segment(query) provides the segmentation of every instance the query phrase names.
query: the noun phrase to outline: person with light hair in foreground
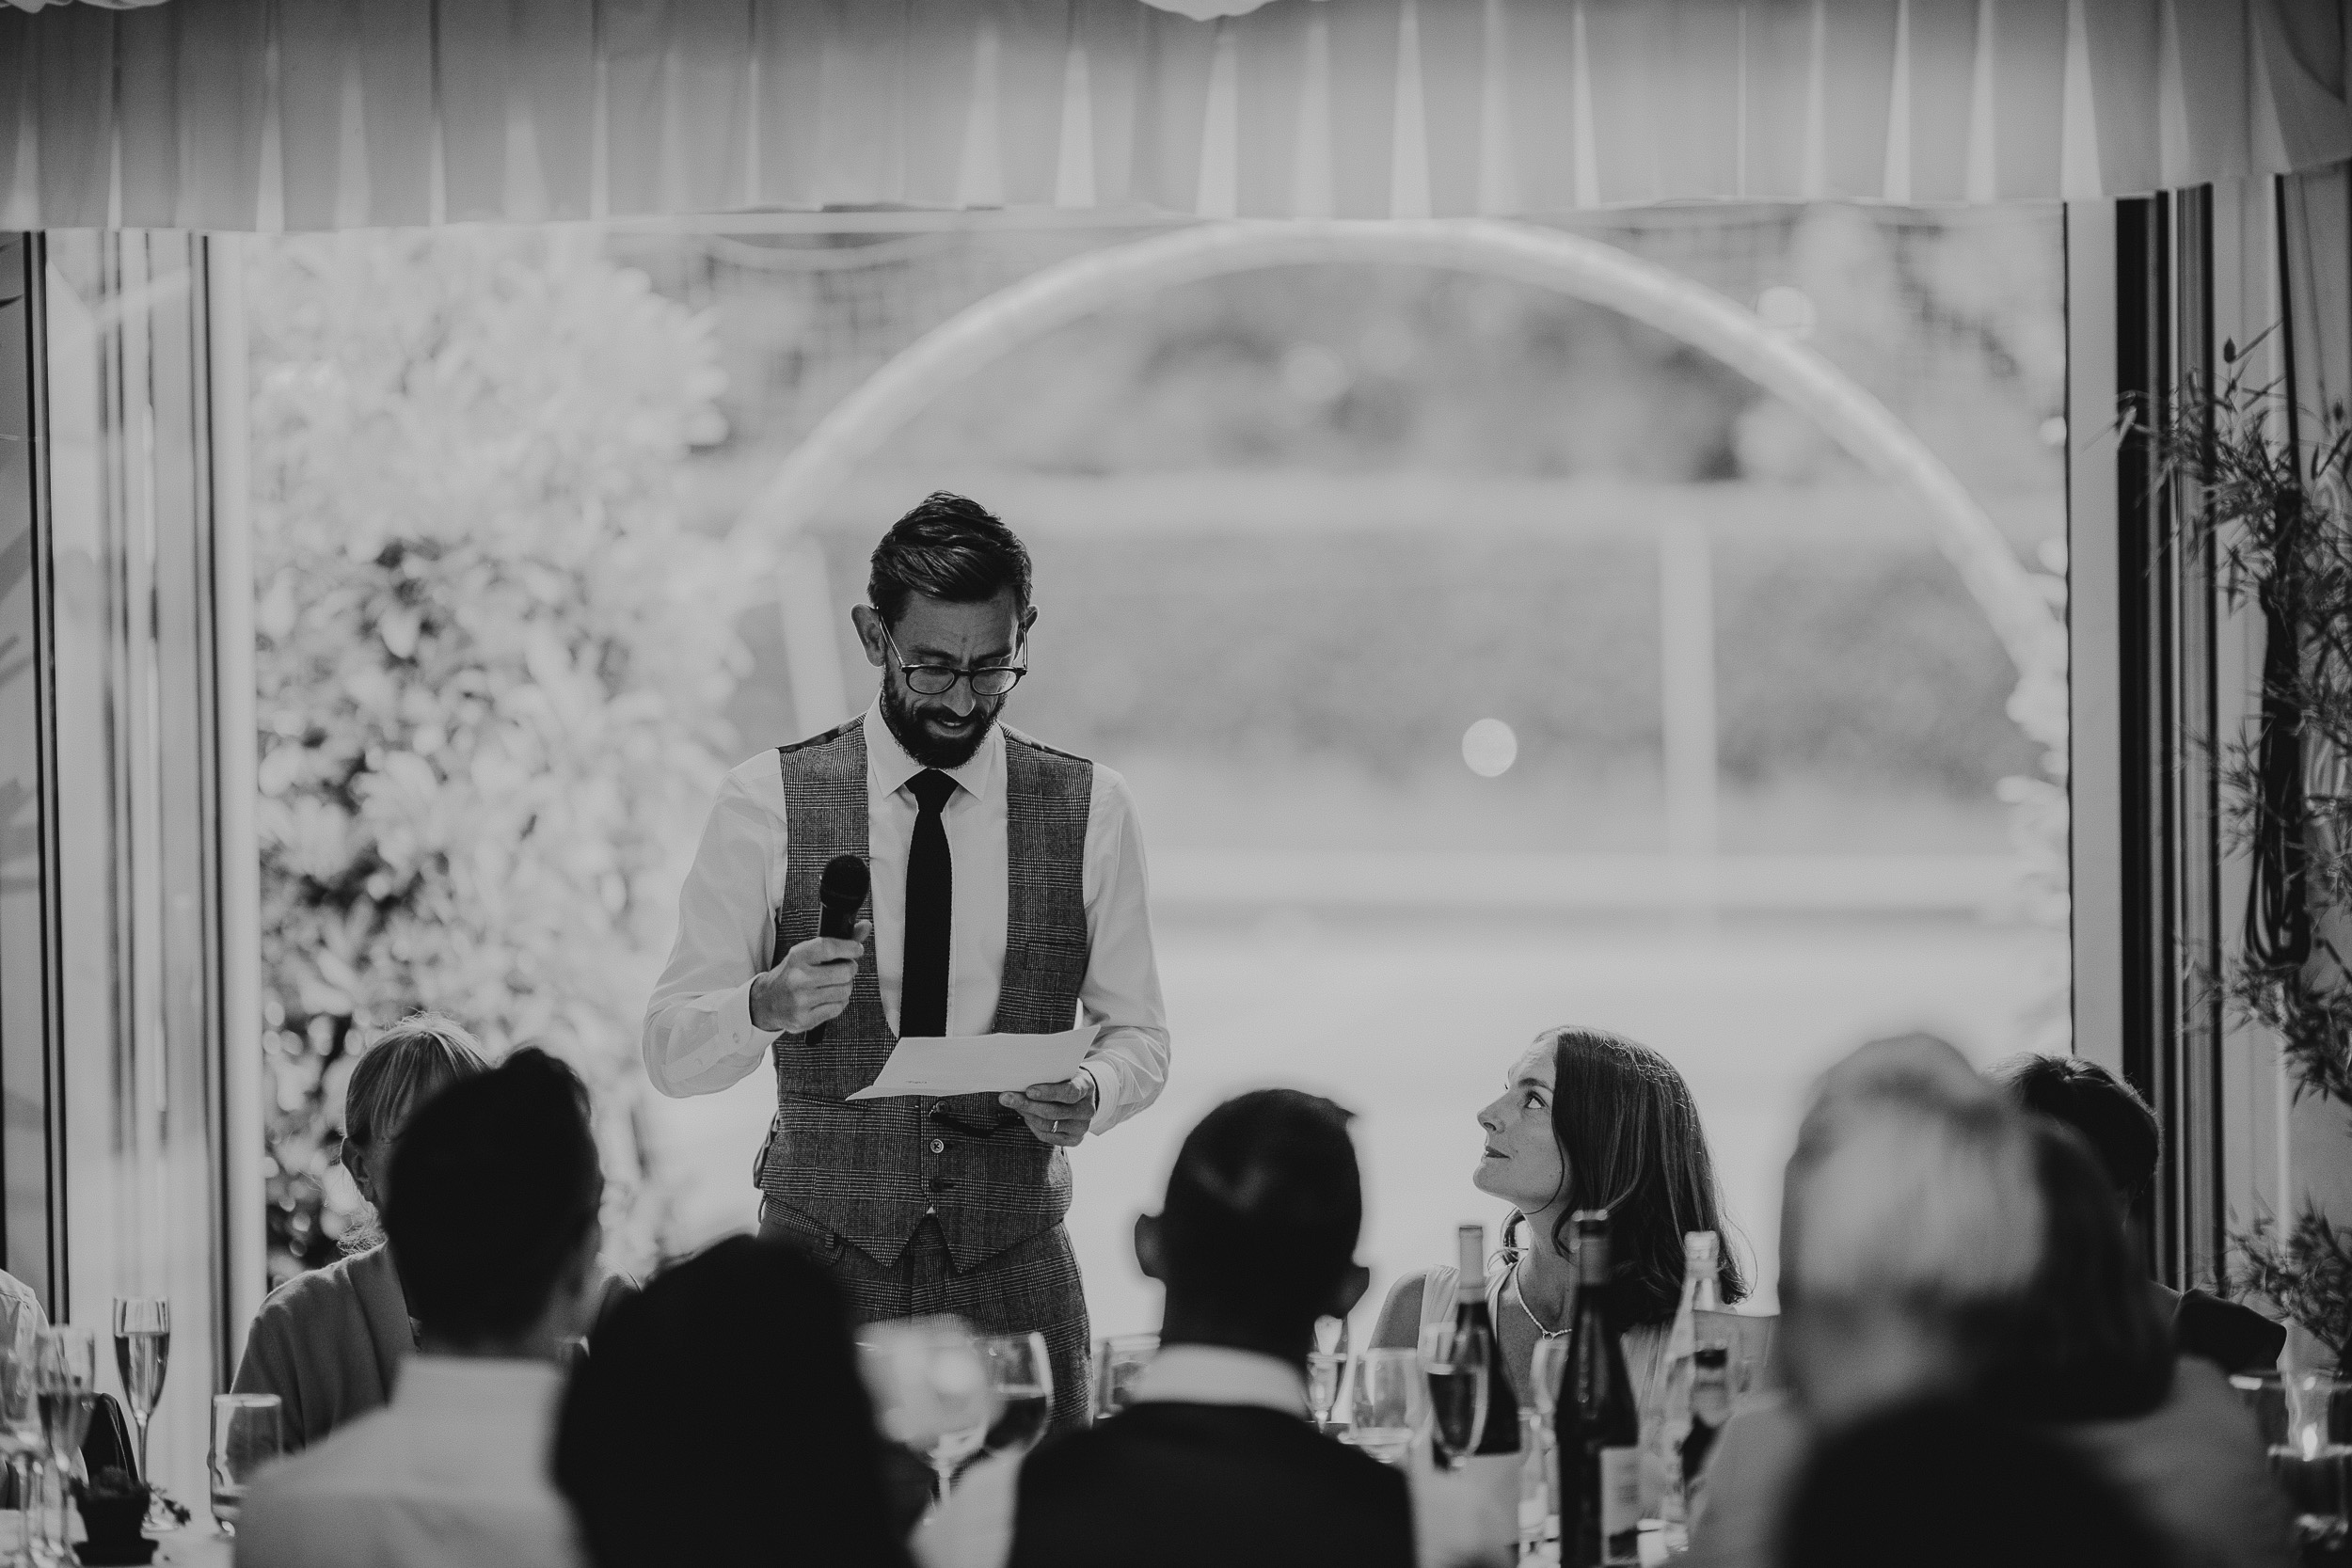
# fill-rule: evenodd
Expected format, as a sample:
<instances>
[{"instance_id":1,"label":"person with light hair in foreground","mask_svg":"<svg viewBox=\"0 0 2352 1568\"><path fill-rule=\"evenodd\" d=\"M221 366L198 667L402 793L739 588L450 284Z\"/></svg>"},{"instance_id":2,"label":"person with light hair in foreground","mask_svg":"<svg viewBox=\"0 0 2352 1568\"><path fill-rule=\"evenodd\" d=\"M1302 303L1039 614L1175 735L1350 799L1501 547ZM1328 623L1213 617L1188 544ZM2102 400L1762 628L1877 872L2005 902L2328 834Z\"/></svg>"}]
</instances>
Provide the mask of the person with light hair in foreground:
<instances>
[{"instance_id":1,"label":"person with light hair in foreground","mask_svg":"<svg viewBox=\"0 0 2352 1568\"><path fill-rule=\"evenodd\" d=\"M345 1238L346 1256L326 1267L299 1274L272 1291L252 1323L232 1386L237 1393L277 1394L281 1402L281 1436L286 1452L295 1452L388 1402L398 1369L415 1349L414 1327L392 1252L373 1222ZM467 1027L441 1014L420 1011L405 1017L370 1043L351 1071L345 1092L342 1162L360 1196L379 1215L386 1204L391 1156L410 1117L443 1089L488 1070L479 1040Z\"/></svg>"},{"instance_id":2,"label":"person with light hair in foreground","mask_svg":"<svg viewBox=\"0 0 2352 1568\"><path fill-rule=\"evenodd\" d=\"M1787 1395L1735 1414L1718 1448L1692 1537L1692 1560L1703 1568L1768 1568L1781 1558L1790 1501L1816 1445L1878 1414L1920 1401L1958 1401L2000 1418L2026 1423L2084 1459L2161 1538L2176 1568L2282 1568L2293 1560L2291 1537L2250 1419L2213 1366L2179 1359L2125 1239L2113 1191L2090 1151L2070 1129L2017 1110L1942 1041L1915 1036L1867 1046L1826 1075L1786 1171L1781 1244Z\"/></svg>"}]
</instances>

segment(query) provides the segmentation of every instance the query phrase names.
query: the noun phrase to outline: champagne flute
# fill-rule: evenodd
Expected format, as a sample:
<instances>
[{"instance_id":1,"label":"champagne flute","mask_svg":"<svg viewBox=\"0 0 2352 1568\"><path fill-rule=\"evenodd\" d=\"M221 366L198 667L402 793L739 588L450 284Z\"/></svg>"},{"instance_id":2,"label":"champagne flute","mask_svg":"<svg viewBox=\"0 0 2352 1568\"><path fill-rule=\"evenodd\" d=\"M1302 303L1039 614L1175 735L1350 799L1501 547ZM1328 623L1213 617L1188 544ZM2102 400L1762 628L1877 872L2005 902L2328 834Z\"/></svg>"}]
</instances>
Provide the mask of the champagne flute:
<instances>
[{"instance_id":1,"label":"champagne flute","mask_svg":"<svg viewBox=\"0 0 2352 1568\"><path fill-rule=\"evenodd\" d=\"M1349 1329L1346 1318L1319 1319L1316 1325L1316 1344L1308 1356L1308 1397L1311 1412L1319 1431L1327 1430L1337 1405L1349 1359ZM1336 1335L1327 1333L1326 1325L1336 1323Z\"/></svg>"},{"instance_id":2,"label":"champagne flute","mask_svg":"<svg viewBox=\"0 0 2352 1568\"><path fill-rule=\"evenodd\" d=\"M70 1513L73 1473L95 1405L96 1390L95 1338L89 1331L72 1327L56 1327L39 1332L35 1383L42 1438L56 1481L58 1511L53 1542L62 1554L70 1534Z\"/></svg>"},{"instance_id":3,"label":"champagne flute","mask_svg":"<svg viewBox=\"0 0 2352 1568\"><path fill-rule=\"evenodd\" d=\"M155 1531L173 1528L149 1470L149 1439L151 1421L165 1384L170 1343L171 1327L169 1303L160 1298L114 1298L113 1325L116 1356L126 1402L135 1425L137 1444L137 1479L147 1489L150 1501L144 1528Z\"/></svg>"},{"instance_id":4,"label":"champagne flute","mask_svg":"<svg viewBox=\"0 0 2352 1568\"><path fill-rule=\"evenodd\" d=\"M1484 1348L1472 1336L1461 1334L1451 1320L1422 1325L1419 1348L1419 1365L1428 1383L1434 1417L1432 1427L1433 1447L1442 1469L1458 1470L1461 1461L1475 1449L1485 1426L1489 1396L1487 1365Z\"/></svg>"},{"instance_id":5,"label":"champagne flute","mask_svg":"<svg viewBox=\"0 0 2352 1568\"><path fill-rule=\"evenodd\" d=\"M1043 1334L1032 1333L982 1337L976 1343L996 1400L997 1412L985 1435L984 1446L990 1453L1025 1452L1042 1436L1050 1418L1054 1390L1051 1364Z\"/></svg>"},{"instance_id":6,"label":"champagne flute","mask_svg":"<svg viewBox=\"0 0 2352 1568\"><path fill-rule=\"evenodd\" d=\"M255 1473L278 1457L281 1448L280 1398L271 1394L230 1393L214 1397L211 1445L208 1456L209 1484L212 1513L223 1533L234 1535L243 1498Z\"/></svg>"},{"instance_id":7,"label":"champagne flute","mask_svg":"<svg viewBox=\"0 0 2352 1568\"><path fill-rule=\"evenodd\" d=\"M1394 1348L1376 1348L1365 1351L1356 1363L1353 1392L1351 1436L1356 1447L1385 1464L1403 1466L1410 1451L1416 1419L1415 1391L1421 1378L1415 1351Z\"/></svg>"}]
</instances>

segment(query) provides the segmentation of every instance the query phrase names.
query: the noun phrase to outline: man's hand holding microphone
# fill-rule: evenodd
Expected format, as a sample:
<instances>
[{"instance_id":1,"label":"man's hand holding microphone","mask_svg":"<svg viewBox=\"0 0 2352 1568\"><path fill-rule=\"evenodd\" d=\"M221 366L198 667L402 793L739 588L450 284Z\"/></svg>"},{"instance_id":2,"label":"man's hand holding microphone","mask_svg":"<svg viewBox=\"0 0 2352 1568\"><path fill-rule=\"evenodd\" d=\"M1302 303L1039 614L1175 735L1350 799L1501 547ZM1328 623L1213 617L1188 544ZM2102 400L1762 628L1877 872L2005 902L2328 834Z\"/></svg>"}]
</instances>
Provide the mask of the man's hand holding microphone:
<instances>
[{"instance_id":1,"label":"man's hand holding microphone","mask_svg":"<svg viewBox=\"0 0 2352 1568\"><path fill-rule=\"evenodd\" d=\"M858 857L841 854L828 863L819 879L819 935L791 947L774 967L755 978L749 994L753 1026L765 1031L812 1035L809 1044L818 1043L814 1032L847 1008L862 952L873 930L871 922L856 918L869 890L870 875L866 863Z\"/></svg>"}]
</instances>

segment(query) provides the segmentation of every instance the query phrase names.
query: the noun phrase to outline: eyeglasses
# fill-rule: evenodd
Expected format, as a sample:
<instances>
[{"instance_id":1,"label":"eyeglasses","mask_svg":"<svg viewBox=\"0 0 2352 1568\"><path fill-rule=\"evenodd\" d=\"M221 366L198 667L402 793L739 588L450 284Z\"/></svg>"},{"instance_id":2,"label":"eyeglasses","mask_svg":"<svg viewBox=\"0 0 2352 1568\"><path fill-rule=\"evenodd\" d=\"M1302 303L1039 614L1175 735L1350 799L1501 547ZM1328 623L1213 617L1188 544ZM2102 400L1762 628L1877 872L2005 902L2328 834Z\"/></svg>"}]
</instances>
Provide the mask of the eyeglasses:
<instances>
[{"instance_id":1,"label":"eyeglasses","mask_svg":"<svg viewBox=\"0 0 2352 1568\"><path fill-rule=\"evenodd\" d=\"M951 691L959 681L968 681L975 696L994 697L1009 693L1027 672L1025 666L992 666L967 671L946 665L911 663L904 660L886 624L882 628L890 653L912 690L925 696L940 696Z\"/></svg>"}]
</instances>

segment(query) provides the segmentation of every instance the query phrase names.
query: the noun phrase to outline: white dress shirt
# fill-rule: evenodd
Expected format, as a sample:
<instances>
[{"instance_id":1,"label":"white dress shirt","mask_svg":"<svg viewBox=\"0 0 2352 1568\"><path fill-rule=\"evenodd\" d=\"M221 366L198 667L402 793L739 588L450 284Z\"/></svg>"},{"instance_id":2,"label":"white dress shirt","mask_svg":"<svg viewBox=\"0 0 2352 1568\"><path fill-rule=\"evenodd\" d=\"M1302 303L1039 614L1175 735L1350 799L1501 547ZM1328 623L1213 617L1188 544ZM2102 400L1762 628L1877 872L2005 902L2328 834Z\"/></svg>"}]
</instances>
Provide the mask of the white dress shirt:
<instances>
[{"instance_id":1,"label":"white dress shirt","mask_svg":"<svg viewBox=\"0 0 2352 1568\"><path fill-rule=\"evenodd\" d=\"M665 1095L683 1097L724 1090L768 1061L776 1034L755 1027L750 1015L750 985L783 957L774 951L774 911L783 900L787 860L787 805L776 752L769 749L739 766L724 780L681 895L677 941L647 1008L642 1050L650 1079ZM1120 774L1095 764L1082 864L1083 898L1090 958L1079 996L1086 1020L1103 1026L1084 1064L1099 1092L1089 1131L1100 1133L1152 1103L1165 1083L1170 1046L1149 921L1144 854L1131 795ZM995 725L969 761L946 772L960 785L941 812L953 866L947 1027L951 1036L984 1036L993 1024L1005 957L1009 902L1007 769L1002 725ZM882 1007L894 1033L898 1027L903 958L905 885L909 847L919 808L906 784L924 769L892 736L876 704L865 714L874 954Z\"/></svg>"},{"instance_id":2,"label":"white dress shirt","mask_svg":"<svg viewBox=\"0 0 2352 1568\"><path fill-rule=\"evenodd\" d=\"M550 1464L561 1374L545 1362L416 1355L405 1360L390 1402L263 1471L245 1498L233 1552L237 1568L580 1568L585 1561L570 1510L552 1483Z\"/></svg>"}]
</instances>

